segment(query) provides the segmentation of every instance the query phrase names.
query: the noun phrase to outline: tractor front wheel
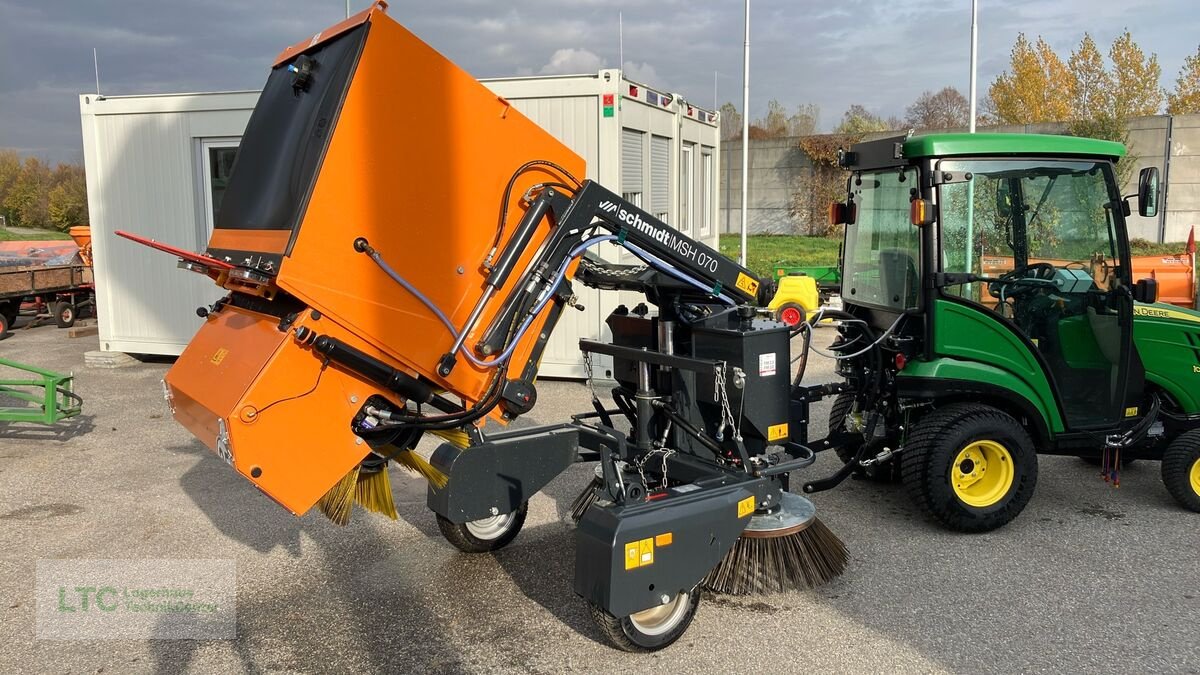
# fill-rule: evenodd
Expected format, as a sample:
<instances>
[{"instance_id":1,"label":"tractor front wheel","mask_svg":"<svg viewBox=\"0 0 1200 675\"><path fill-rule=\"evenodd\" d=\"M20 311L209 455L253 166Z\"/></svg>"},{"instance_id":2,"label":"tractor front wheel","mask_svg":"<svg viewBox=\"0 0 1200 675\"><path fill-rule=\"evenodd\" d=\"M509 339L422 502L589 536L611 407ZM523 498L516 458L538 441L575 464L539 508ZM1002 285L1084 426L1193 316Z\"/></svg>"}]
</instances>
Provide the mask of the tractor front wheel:
<instances>
[{"instance_id":1,"label":"tractor front wheel","mask_svg":"<svg viewBox=\"0 0 1200 675\"><path fill-rule=\"evenodd\" d=\"M1161 469L1163 482L1171 496L1185 508L1200 513L1200 429L1184 433L1174 440L1164 452Z\"/></svg>"},{"instance_id":2,"label":"tractor front wheel","mask_svg":"<svg viewBox=\"0 0 1200 675\"><path fill-rule=\"evenodd\" d=\"M917 506L949 529L965 532L983 532L996 529L1006 524L1018 515L1031 498L1037 479L1037 457L1032 440L1023 427L1009 415L995 408L980 404L951 404L929 413L916 424L909 443L904 449L901 466L902 481Z\"/></svg>"},{"instance_id":3,"label":"tractor front wheel","mask_svg":"<svg viewBox=\"0 0 1200 675\"><path fill-rule=\"evenodd\" d=\"M690 625L696 613L700 599L700 590L698 586L689 591L679 592L673 597L663 595L665 601L662 605L638 612L626 617L616 617L604 609L594 604L590 605L592 617L601 631L610 642L622 650L630 652L650 652L665 648L680 638Z\"/></svg>"}]
</instances>

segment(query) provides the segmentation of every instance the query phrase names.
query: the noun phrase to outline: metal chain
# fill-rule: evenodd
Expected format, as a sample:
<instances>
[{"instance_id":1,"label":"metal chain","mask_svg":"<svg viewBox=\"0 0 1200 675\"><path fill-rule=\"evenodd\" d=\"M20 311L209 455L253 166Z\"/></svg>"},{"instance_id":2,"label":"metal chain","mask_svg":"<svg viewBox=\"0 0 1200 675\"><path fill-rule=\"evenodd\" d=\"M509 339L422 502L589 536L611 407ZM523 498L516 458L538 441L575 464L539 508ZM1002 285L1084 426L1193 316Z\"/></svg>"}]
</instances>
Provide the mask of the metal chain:
<instances>
[{"instance_id":1,"label":"metal chain","mask_svg":"<svg viewBox=\"0 0 1200 675\"><path fill-rule=\"evenodd\" d=\"M733 415L726 387L726 375L725 371L726 365L723 361L715 371L714 376L714 387L718 394L722 418L717 430L717 434L718 440L724 440L724 434L726 429L730 427L734 428L736 434L740 437L737 428L737 423Z\"/></svg>"}]
</instances>

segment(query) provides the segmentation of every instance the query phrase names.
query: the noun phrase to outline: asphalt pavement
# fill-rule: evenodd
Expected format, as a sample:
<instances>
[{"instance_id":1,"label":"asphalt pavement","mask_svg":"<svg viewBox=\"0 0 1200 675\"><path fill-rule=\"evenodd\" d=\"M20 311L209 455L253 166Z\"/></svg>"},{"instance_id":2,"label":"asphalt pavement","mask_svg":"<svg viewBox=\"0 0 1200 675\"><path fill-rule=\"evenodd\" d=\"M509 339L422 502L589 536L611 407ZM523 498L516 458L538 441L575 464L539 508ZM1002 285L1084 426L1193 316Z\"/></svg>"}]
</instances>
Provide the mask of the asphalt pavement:
<instances>
[{"instance_id":1,"label":"asphalt pavement","mask_svg":"<svg viewBox=\"0 0 1200 675\"><path fill-rule=\"evenodd\" d=\"M1158 463L1140 462L1124 470L1120 490L1105 485L1094 468L1072 458L1041 457L1039 484L1030 504L1012 524L986 535L962 535L944 531L914 510L901 487L854 480L814 498L820 516L848 545L853 557L845 576L817 590L749 599L705 596L690 631L673 647L651 655L625 654L606 645L571 585L574 551L568 505L590 477L591 466L573 467L532 500L525 529L511 546L493 555L463 555L443 540L425 503L425 483L396 467L391 474L400 520L357 511L349 527L336 527L315 511L299 519L291 516L230 469L169 417L159 383L170 363L152 361L117 370L85 369L82 354L96 347L95 338L72 339L52 326L20 331L0 344L0 357L76 374L76 389L86 400L84 416L54 428L0 425L0 672L681 672L963 672L1200 673L1200 516L1177 507L1161 485ZM34 579L38 559L143 559L232 559L236 561L236 639L227 640L38 640L35 634ZM590 407L584 383L541 382L539 405L525 423L556 423ZM815 356L808 375L811 383L832 380L832 364ZM833 472L837 458L824 455L803 477ZM828 405L817 405L813 435L823 435ZM817 343L827 345L833 331L822 328Z\"/></svg>"}]
</instances>

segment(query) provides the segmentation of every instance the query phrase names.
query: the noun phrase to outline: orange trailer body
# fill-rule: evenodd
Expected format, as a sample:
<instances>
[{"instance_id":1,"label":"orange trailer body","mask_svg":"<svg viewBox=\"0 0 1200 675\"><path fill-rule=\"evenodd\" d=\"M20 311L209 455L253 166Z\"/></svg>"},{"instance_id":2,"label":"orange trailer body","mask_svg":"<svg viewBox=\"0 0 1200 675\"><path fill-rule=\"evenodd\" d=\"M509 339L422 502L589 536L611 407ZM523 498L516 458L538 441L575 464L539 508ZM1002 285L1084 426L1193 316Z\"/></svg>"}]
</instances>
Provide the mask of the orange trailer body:
<instances>
[{"instance_id":1,"label":"orange trailer body","mask_svg":"<svg viewBox=\"0 0 1200 675\"><path fill-rule=\"evenodd\" d=\"M482 265L496 237L500 196L513 173L530 159L546 159L581 177L585 173L583 159L383 13L380 4L282 52L250 120L208 250L210 255L240 269L209 274L227 288L257 295L259 304L230 305L211 315L166 378L177 419L271 497L295 513L304 513L370 450L352 431L351 420L370 395L398 397L325 360L295 335L301 326L327 335L472 404L485 395L493 372L462 359L448 378L439 377L436 364L455 339L431 311L354 248L354 240L364 236L388 263L461 327L484 291L487 272ZM511 190L501 250L523 214L522 195L535 184L567 179L554 170L522 173ZM536 231L510 282L485 309L465 343L472 346L496 316L504 299L550 232ZM512 368L522 369L530 359L550 303L513 351Z\"/></svg>"}]
</instances>

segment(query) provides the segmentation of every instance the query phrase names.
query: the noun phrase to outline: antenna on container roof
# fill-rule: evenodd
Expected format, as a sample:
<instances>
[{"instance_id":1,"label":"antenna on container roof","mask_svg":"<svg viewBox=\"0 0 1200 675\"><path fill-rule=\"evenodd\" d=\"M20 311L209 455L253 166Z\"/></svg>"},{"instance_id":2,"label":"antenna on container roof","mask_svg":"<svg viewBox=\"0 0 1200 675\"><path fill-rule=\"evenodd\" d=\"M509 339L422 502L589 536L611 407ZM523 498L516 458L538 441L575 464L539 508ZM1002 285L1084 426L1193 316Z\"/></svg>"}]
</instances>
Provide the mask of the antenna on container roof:
<instances>
[{"instance_id":1,"label":"antenna on container roof","mask_svg":"<svg viewBox=\"0 0 1200 675\"><path fill-rule=\"evenodd\" d=\"M98 57L97 50L94 46L93 50L94 64L95 77L96 85L96 93L98 97L101 96L100 81L99 77L98 62Z\"/></svg>"}]
</instances>

